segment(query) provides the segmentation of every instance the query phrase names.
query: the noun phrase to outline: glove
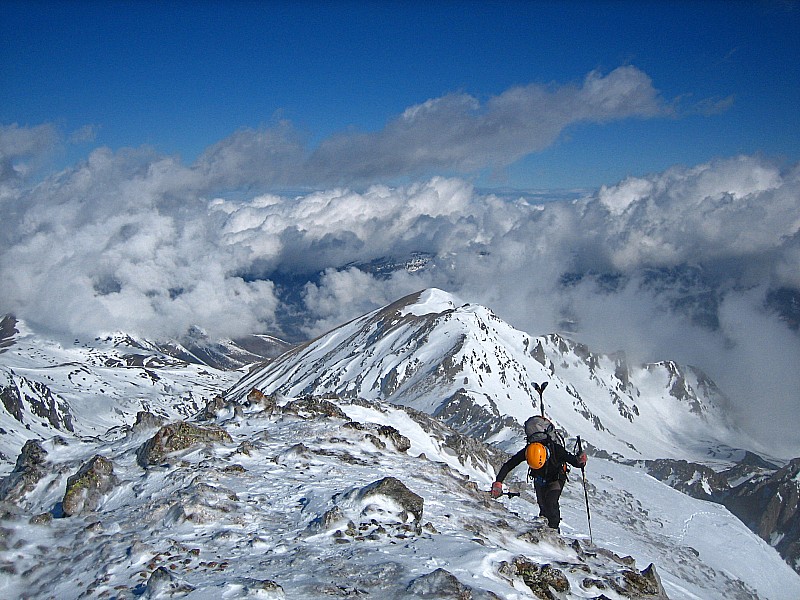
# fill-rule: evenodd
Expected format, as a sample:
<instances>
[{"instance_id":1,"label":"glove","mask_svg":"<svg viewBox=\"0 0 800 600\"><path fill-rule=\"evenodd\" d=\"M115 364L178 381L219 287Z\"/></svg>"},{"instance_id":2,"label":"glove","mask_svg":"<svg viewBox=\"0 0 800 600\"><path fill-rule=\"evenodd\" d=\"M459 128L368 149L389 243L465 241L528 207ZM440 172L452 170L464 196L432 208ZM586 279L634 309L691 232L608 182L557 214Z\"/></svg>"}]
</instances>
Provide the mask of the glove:
<instances>
[{"instance_id":1,"label":"glove","mask_svg":"<svg viewBox=\"0 0 800 600\"><path fill-rule=\"evenodd\" d=\"M491 496L495 499L501 496L503 492L502 487L502 483L496 480L492 485L491 492Z\"/></svg>"},{"instance_id":2,"label":"glove","mask_svg":"<svg viewBox=\"0 0 800 600\"><path fill-rule=\"evenodd\" d=\"M582 453L578 458L579 468L583 469L586 465L587 461L587 457L586 453Z\"/></svg>"}]
</instances>

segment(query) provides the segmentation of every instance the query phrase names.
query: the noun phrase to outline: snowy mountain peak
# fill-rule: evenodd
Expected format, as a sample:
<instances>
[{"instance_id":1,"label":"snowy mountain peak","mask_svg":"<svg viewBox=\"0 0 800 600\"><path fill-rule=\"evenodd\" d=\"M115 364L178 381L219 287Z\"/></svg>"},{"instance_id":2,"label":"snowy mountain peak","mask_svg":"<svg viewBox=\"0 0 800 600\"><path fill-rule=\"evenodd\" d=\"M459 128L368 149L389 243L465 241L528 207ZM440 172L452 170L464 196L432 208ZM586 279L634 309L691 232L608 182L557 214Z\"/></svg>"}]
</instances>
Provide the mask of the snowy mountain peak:
<instances>
[{"instance_id":1,"label":"snowy mountain peak","mask_svg":"<svg viewBox=\"0 0 800 600\"><path fill-rule=\"evenodd\" d=\"M400 310L400 314L411 314L417 316L423 316L429 314L438 314L454 309L462 304L454 295L435 288L430 288L408 296L398 301L399 304L405 304L406 308Z\"/></svg>"},{"instance_id":2,"label":"snowy mountain peak","mask_svg":"<svg viewBox=\"0 0 800 600\"><path fill-rule=\"evenodd\" d=\"M514 444L519 437L519 425L541 406L532 383L546 381L550 384L543 398L547 414L570 435L580 435L594 447L611 455L634 458L706 457L708 441L743 440L730 430L724 413L725 397L701 371L669 362L631 367L622 353L610 356L592 352L588 347L555 333L535 338L511 327L486 307L466 304L441 290L429 289L407 296L383 308L356 319L288 353L242 379L226 396L232 399L243 399L252 388L288 396L333 393L346 397L385 400L439 416L455 428L485 440Z\"/></svg>"}]
</instances>

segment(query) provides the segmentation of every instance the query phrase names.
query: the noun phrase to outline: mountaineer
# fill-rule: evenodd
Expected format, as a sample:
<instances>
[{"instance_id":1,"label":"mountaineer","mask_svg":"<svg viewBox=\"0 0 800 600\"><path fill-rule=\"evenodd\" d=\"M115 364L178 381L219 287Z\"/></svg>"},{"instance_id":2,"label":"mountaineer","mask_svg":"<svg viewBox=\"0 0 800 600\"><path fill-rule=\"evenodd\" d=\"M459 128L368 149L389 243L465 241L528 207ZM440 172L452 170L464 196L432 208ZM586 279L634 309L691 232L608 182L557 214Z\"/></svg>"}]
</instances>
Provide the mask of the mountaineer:
<instances>
[{"instance_id":1,"label":"mountaineer","mask_svg":"<svg viewBox=\"0 0 800 600\"><path fill-rule=\"evenodd\" d=\"M528 464L528 480L533 479L540 515L547 519L549 527L558 530L560 521L560 496L567 479L568 465L582 469L586 466L587 455L578 449L578 454L572 454L565 449L563 440L550 420L543 416L536 415L531 417L525 422L526 446L519 451L501 466L491 489L491 496L496 499L503 494L503 481L512 470L524 462Z\"/></svg>"}]
</instances>

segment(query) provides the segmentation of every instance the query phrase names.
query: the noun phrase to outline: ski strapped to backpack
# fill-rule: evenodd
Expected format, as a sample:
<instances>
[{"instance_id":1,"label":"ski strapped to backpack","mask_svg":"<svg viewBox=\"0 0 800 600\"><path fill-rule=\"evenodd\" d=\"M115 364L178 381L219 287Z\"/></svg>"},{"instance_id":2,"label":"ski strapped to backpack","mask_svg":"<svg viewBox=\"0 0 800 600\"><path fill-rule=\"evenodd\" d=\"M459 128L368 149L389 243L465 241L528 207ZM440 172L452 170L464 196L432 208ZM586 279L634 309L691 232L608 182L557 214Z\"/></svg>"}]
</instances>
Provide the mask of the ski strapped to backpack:
<instances>
[{"instance_id":1,"label":"ski strapped to backpack","mask_svg":"<svg viewBox=\"0 0 800 600\"><path fill-rule=\"evenodd\" d=\"M540 406L541 416L544 417L545 415L543 399L543 395L544 391L548 384L548 382L546 381L541 384L534 382L533 385L540 398Z\"/></svg>"},{"instance_id":2,"label":"ski strapped to backpack","mask_svg":"<svg viewBox=\"0 0 800 600\"><path fill-rule=\"evenodd\" d=\"M535 415L526 420L524 426L527 444L526 451L526 460L529 467L528 475L529 479L539 476L544 476L550 481L555 475L561 476L552 469L562 469L567 472L567 464L557 465L548 462L553 453L552 447L555 443L564 446L564 440L551 421L543 416Z\"/></svg>"}]
</instances>

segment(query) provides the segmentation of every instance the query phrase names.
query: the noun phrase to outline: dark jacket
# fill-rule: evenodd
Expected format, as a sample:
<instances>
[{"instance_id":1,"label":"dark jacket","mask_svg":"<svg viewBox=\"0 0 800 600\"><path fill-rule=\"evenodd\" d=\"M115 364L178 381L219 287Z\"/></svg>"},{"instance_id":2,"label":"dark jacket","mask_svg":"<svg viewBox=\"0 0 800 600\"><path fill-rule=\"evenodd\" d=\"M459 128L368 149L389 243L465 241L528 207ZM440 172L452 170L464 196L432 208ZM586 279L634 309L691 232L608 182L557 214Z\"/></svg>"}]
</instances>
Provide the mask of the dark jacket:
<instances>
[{"instance_id":1,"label":"dark jacket","mask_svg":"<svg viewBox=\"0 0 800 600\"><path fill-rule=\"evenodd\" d=\"M542 468L537 470L531 470L532 477L542 477L546 483L558 480L566 481L566 473L563 465L567 463L577 468L581 466L577 456L569 452L559 443L552 441L548 446L551 453L550 457ZM503 482L507 475L515 468L526 461L526 446L504 463L497 474L496 481Z\"/></svg>"}]
</instances>

